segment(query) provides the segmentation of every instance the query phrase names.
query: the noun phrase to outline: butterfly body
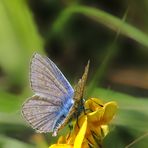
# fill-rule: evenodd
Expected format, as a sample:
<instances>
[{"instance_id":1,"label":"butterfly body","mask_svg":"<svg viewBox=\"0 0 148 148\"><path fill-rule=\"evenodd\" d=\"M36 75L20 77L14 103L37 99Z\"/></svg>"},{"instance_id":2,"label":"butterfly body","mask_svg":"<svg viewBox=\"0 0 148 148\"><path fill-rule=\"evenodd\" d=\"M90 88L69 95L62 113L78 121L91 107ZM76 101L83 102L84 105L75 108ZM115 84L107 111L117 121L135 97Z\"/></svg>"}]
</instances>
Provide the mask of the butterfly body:
<instances>
[{"instance_id":1,"label":"butterfly body","mask_svg":"<svg viewBox=\"0 0 148 148\"><path fill-rule=\"evenodd\" d=\"M30 124L37 132L45 132L43 133L49 132L53 132L53 136L56 136L59 130L63 128L69 121L77 110L83 95L84 87L87 76L89 66L89 62L85 69L85 71L82 77L74 89L72 87L65 77L58 68L51 60L36 53L33 57L31 62L30 73L30 78L31 86L35 94L35 95L31 97L23 104L22 109L22 113L25 118Z\"/></svg>"}]
</instances>

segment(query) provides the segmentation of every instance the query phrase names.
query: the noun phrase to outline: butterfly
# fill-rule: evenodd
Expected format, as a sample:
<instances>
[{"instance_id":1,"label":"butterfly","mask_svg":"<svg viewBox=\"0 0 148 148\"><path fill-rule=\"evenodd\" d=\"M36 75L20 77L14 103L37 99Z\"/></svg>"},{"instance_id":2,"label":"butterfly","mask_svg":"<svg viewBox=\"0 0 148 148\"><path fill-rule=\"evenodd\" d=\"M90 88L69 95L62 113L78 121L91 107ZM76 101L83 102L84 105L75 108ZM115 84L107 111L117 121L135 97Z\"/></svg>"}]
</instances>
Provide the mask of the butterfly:
<instances>
[{"instance_id":1,"label":"butterfly","mask_svg":"<svg viewBox=\"0 0 148 148\"><path fill-rule=\"evenodd\" d=\"M84 73L82 77L78 82L74 89L73 88L62 73L54 63L48 57L44 57L37 53L35 53L32 58L30 68L30 79L31 87L35 95L34 95L28 99L27 100L22 106L22 114L31 126L33 128L38 132L43 133L52 132L52 135L55 136L57 135L58 131L62 129L69 121L77 110L81 100L83 99L84 88L87 78L89 67L89 61L85 69Z\"/></svg>"}]
</instances>

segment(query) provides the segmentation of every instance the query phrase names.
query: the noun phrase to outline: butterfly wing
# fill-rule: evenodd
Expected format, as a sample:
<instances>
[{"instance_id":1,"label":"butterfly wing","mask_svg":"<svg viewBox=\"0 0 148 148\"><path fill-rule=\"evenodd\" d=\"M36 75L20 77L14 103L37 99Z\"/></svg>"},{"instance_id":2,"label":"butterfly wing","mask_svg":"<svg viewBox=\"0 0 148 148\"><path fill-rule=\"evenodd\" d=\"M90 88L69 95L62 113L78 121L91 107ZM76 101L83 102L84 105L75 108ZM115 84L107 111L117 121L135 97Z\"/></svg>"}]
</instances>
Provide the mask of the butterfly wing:
<instances>
[{"instance_id":1,"label":"butterfly wing","mask_svg":"<svg viewBox=\"0 0 148 148\"><path fill-rule=\"evenodd\" d=\"M65 98L66 95L73 95L74 91L70 84L69 83L66 79L65 77L58 68L51 60L46 57L44 58L40 55L36 53L33 57L32 60L31 64L30 77L31 85L33 90L36 94L40 96L47 97L54 96L60 99L61 101L61 97Z\"/></svg>"},{"instance_id":2,"label":"butterfly wing","mask_svg":"<svg viewBox=\"0 0 148 148\"><path fill-rule=\"evenodd\" d=\"M58 115L63 106L62 106L66 99L70 99L71 97L71 102L73 102L72 97L73 99L74 90L55 64L49 59L45 57L44 59L40 54L35 54L32 59L30 72L30 76L31 86L34 92L35 92L35 96L32 97L27 100L24 104L22 108L22 112L27 121L30 123L33 128L40 132L52 132L55 124L59 117Z\"/></svg>"},{"instance_id":3,"label":"butterfly wing","mask_svg":"<svg viewBox=\"0 0 148 148\"><path fill-rule=\"evenodd\" d=\"M57 105L57 102L50 101L49 99L40 97L35 95L30 98L23 104L22 111L23 115L25 118L30 124L37 132L53 132L53 127L55 123L58 111L59 111L60 107L61 106Z\"/></svg>"},{"instance_id":4,"label":"butterfly wing","mask_svg":"<svg viewBox=\"0 0 148 148\"><path fill-rule=\"evenodd\" d=\"M78 81L77 86L76 84L74 91L75 89L74 93L74 97L75 103L79 102L79 100L83 98L85 83L86 85L87 75L88 77L89 65L90 61L88 61L87 66L86 64L85 70L83 74L81 79Z\"/></svg>"}]
</instances>

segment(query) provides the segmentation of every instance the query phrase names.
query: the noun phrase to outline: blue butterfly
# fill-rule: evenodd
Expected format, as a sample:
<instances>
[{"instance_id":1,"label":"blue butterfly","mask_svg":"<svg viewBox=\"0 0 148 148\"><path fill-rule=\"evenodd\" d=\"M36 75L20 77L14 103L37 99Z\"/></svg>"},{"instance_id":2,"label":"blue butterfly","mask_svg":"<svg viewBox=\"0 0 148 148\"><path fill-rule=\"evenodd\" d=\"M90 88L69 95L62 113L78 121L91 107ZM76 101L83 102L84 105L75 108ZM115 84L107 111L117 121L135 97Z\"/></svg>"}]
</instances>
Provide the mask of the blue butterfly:
<instances>
[{"instance_id":1,"label":"blue butterfly","mask_svg":"<svg viewBox=\"0 0 148 148\"><path fill-rule=\"evenodd\" d=\"M31 86L35 94L35 95L31 97L23 104L22 109L22 113L24 117L37 132L44 133L49 132L53 132L52 136L56 136L59 130L63 128L69 121L77 110L81 100L83 97L84 87L86 82L89 66L89 61L85 69L85 71L82 77L74 89L72 87L65 77L58 68L49 58L45 57L43 57L39 54L35 53L33 56L31 63L30 70L30 76Z\"/></svg>"}]
</instances>

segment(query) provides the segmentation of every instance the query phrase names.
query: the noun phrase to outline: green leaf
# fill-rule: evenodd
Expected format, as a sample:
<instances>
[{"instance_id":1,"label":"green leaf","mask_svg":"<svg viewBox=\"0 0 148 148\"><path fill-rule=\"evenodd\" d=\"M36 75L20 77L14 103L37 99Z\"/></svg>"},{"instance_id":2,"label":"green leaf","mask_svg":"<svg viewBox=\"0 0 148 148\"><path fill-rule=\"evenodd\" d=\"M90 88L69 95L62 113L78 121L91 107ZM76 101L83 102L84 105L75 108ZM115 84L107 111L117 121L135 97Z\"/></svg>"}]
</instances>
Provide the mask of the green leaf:
<instances>
[{"instance_id":1,"label":"green leaf","mask_svg":"<svg viewBox=\"0 0 148 148\"><path fill-rule=\"evenodd\" d=\"M148 35L143 32L137 28L132 25L131 25L124 21L123 22L121 17L121 19L114 16L102 10L91 7L85 6L74 5L72 6L71 6L62 11L62 12L57 19L53 25L52 30L52 31L56 32L60 32L63 28L69 19L70 18L71 18L70 16L77 13L82 14L94 20L99 23L100 23L117 32L119 31L120 33L134 40L147 47L148 47Z\"/></svg>"},{"instance_id":2,"label":"green leaf","mask_svg":"<svg viewBox=\"0 0 148 148\"><path fill-rule=\"evenodd\" d=\"M148 133L143 133L135 131L137 130L132 130L128 128L124 128L120 126L116 126L105 138L103 142L103 147L106 148L110 147L111 148L119 148L117 147L122 148L146 148L147 144L148 137ZM129 147L126 147L127 146Z\"/></svg>"},{"instance_id":3,"label":"green leaf","mask_svg":"<svg viewBox=\"0 0 148 148\"><path fill-rule=\"evenodd\" d=\"M25 0L12 0L14 1L6 0L1 0L0 3L0 17L2 21L1 20L0 27L0 65L8 77L8 81L14 84L16 84L25 85L27 80L27 71L31 56L34 51L39 52L43 52L43 43L41 38L38 33L37 29L34 23L32 15L27 6Z\"/></svg>"},{"instance_id":4,"label":"green leaf","mask_svg":"<svg viewBox=\"0 0 148 148\"><path fill-rule=\"evenodd\" d=\"M3 92L0 92L0 112L13 112L19 109L22 101L19 100L22 98L18 98L20 97L12 94L11 94Z\"/></svg>"},{"instance_id":5,"label":"green leaf","mask_svg":"<svg viewBox=\"0 0 148 148\"><path fill-rule=\"evenodd\" d=\"M78 6L73 9L75 10L73 11L78 12L87 16L93 19L98 22L103 24L111 29L115 30L117 33L120 29L120 33L126 35L126 36L131 38L135 40L143 45L147 46L148 48L148 35L141 31L135 27L129 24L114 16L99 9L83 6Z\"/></svg>"},{"instance_id":6,"label":"green leaf","mask_svg":"<svg viewBox=\"0 0 148 148\"><path fill-rule=\"evenodd\" d=\"M30 145L25 143L12 138L6 137L2 135L0 135L0 147L3 148L33 148L36 146Z\"/></svg>"}]
</instances>

